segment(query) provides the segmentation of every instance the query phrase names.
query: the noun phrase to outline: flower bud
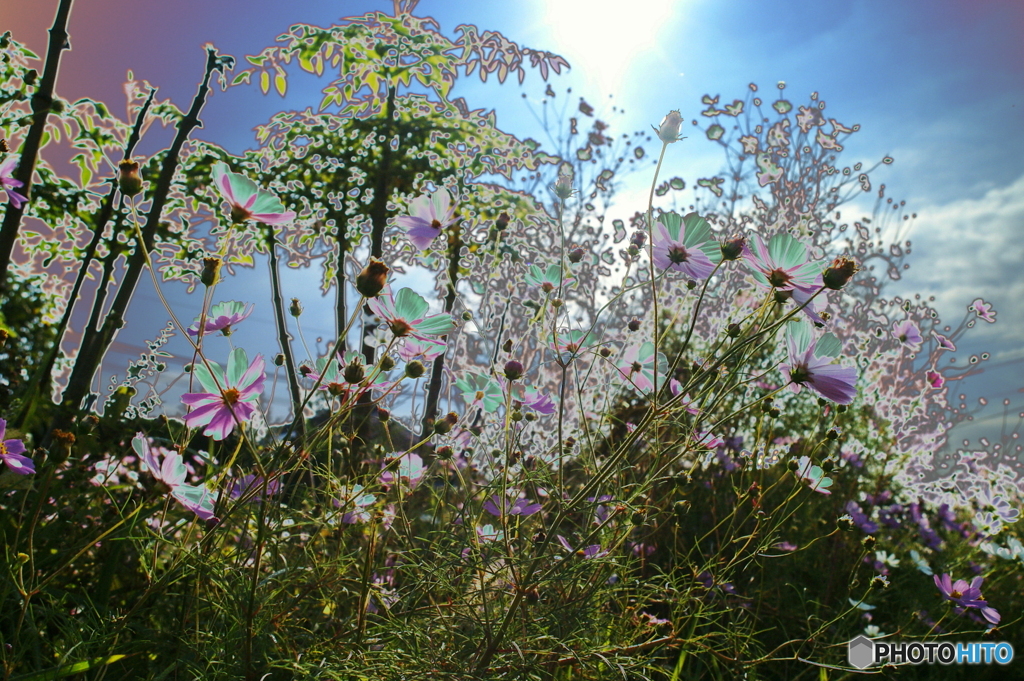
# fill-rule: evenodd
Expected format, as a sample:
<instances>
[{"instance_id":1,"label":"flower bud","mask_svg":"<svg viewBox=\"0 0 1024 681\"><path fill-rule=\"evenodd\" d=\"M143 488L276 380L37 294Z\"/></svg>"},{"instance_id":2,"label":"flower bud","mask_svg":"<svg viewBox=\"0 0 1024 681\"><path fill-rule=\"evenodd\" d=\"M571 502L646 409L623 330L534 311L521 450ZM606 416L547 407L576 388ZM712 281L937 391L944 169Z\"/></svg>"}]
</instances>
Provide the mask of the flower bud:
<instances>
[{"instance_id":1,"label":"flower bud","mask_svg":"<svg viewBox=\"0 0 1024 681\"><path fill-rule=\"evenodd\" d=\"M630 332L635 332L639 330L641 325L640 321L634 317L627 323L627 327Z\"/></svg>"},{"instance_id":2,"label":"flower bud","mask_svg":"<svg viewBox=\"0 0 1024 681\"><path fill-rule=\"evenodd\" d=\"M313 374L313 369L309 366L305 364L301 364L298 368L300 374L304 377L308 377L312 372Z\"/></svg>"},{"instance_id":3,"label":"flower bud","mask_svg":"<svg viewBox=\"0 0 1024 681\"><path fill-rule=\"evenodd\" d=\"M630 519L632 526L639 526L643 525L646 520L646 515L641 509L632 513Z\"/></svg>"},{"instance_id":4,"label":"flower bud","mask_svg":"<svg viewBox=\"0 0 1024 681\"><path fill-rule=\"evenodd\" d=\"M558 198L564 200L570 198L573 193L572 185L573 181L573 173L570 166L566 165L559 171L558 178L553 186L553 191Z\"/></svg>"},{"instance_id":5,"label":"flower bud","mask_svg":"<svg viewBox=\"0 0 1024 681\"><path fill-rule=\"evenodd\" d=\"M381 407L377 407L377 413L378 417L381 422L386 422L390 420L390 412L388 409Z\"/></svg>"},{"instance_id":6,"label":"flower bud","mask_svg":"<svg viewBox=\"0 0 1024 681\"><path fill-rule=\"evenodd\" d=\"M458 420L458 415L453 412L449 412L444 418L434 423L433 428L434 433L442 435L449 433Z\"/></svg>"},{"instance_id":7,"label":"flower bud","mask_svg":"<svg viewBox=\"0 0 1024 681\"><path fill-rule=\"evenodd\" d=\"M552 307L556 308L556 309L561 307L563 305L564 301L560 298L555 298L551 300L551 303Z\"/></svg>"},{"instance_id":8,"label":"flower bud","mask_svg":"<svg viewBox=\"0 0 1024 681\"><path fill-rule=\"evenodd\" d=\"M50 449L49 454L50 460L55 464L65 463L71 454L72 447L77 439L73 433L64 431L56 428L52 433L53 445Z\"/></svg>"},{"instance_id":9,"label":"flower bud","mask_svg":"<svg viewBox=\"0 0 1024 681\"><path fill-rule=\"evenodd\" d=\"M473 313L468 310L464 310L466 311L463 311L461 316L463 320L467 322L472 321L473 317Z\"/></svg>"},{"instance_id":10,"label":"flower bud","mask_svg":"<svg viewBox=\"0 0 1024 681\"><path fill-rule=\"evenodd\" d=\"M396 363L393 357L389 355L385 355L380 359L379 364L380 370L383 372L387 372L394 368Z\"/></svg>"},{"instance_id":11,"label":"flower bud","mask_svg":"<svg viewBox=\"0 0 1024 681\"><path fill-rule=\"evenodd\" d=\"M511 420L518 423L523 420L524 416L522 412L518 410L512 411L510 416Z\"/></svg>"},{"instance_id":12,"label":"flower bud","mask_svg":"<svg viewBox=\"0 0 1024 681\"><path fill-rule=\"evenodd\" d=\"M689 279L686 284L688 290L692 290L696 288L697 286L697 281L692 279Z\"/></svg>"},{"instance_id":13,"label":"flower bud","mask_svg":"<svg viewBox=\"0 0 1024 681\"><path fill-rule=\"evenodd\" d=\"M289 312L293 317L298 318L302 314L303 310L303 306L298 298L291 298L291 303L289 308Z\"/></svg>"},{"instance_id":14,"label":"flower bud","mask_svg":"<svg viewBox=\"0 0 1024 681\"><path fill-rule=\"evenodd\" d=\"M840 434L840 429L833 427L828 429L826 433L826 438L829 440L837 440Z\"/></svg>"},{"instance_id":15,"label":"flower bud","mask_svg":"<svg viewBox=\"0 0 1024 681\"><path fill-rule=\"evenodd\" d=\"M606 359L612 355L612 350L607 347L601 347L598 352L601 357Z\"/></svg>"},{"instance_id":16,"label":"flower bud","mask_svg":"<svg viewBox=\"0 0 1024 681\"><path fill-rule=\"evenodd\" d=\"M734 235L720 243L723 260L730 261L739 259L743 254L744 248L746 244L746 238L740 235Z\"/></svg>"},{"instance_id":17,"label":"flower bud","mask_svg":"<svg viewBox=\"0 0 1024 681\"><path fill-rule=\"evenodd\" d=\"M274 358L274 364L279 367L284 365L285 361L285 357L284 357L283 353L278 353Z\"/></svg>"},{"instance_id":18,"label":"flower bud","mask_svg":"<svg viewBox=\"0 0 1024 681\"><path fill-rule=\"evenodd\" d=\"M506 212L502 212L496 220L495 226L500 230L506 229L511 220L511 218Z\"/></svg>"},{"instance_id":19,"label":"flower bud","mask_svg":"<svg viewBox=\"0 0 1024 681\"><path fill-rule=\"evenodd\" d=\"M360 273L356 276L356 289L363 296L367 298L373 298L379 295L387 284L387 279L390 269L383 261L371 256L369 262Z\"/></svg>"},{"instance_id":20,"label":"flower bud","mask_svg":"<svg viewBox=\"0 0 1024 681\"><path fill-rule=\"evenodd\" d=\"M854 522L852 517L848 514L845 514L837 519L837 526L840 530L845 531L851 531L854 526Z\"/></svg>"},{"instance_id":21,"label":"flower bud","mask_svg":"<svg viewBox=\"0 0 1024 681\"><path fill-rule=\"evenodd\" d=\"M420 360L412 360L406 364L405 371L406 376L412 379L420 378L425 372L425 366Z\"/></svg>"},{"instance_id":22,"label":"flower bud","mask_svg":"<svg viewBox=\"0 0 1024 681\"><path fill-rule=\"evenodd\" d=\"M220 270L222 263L221 258L213 257L203 258L203 268L200 277L201 282L207 287L213 286L220 280Z\"/></svg>"},{"instance_id":23,"label":"flower bud","mask_svg":"<svg viewBox=\"0 0 1024 681\"><path fill-rule=\"evenodd\" d=\"M881 590L889 587L890 583L886 577L882 575L878 575L873 577L870 583L870 588L874 590Z\"/></svg>"},{"instance_id":24,"label":"flower bud","mask_svg":"<svg viewBox=\"0 0 1024 681\"><path fill-rule=\"evenodd\" d=\"M646 232L640 230L636 230L631 236L630 243L638 249L642 249L645 245L647 236Z\"/></svg>"},{"instance_id":25,"label":"flower bud","mask_svg":"<svg viewBox=\"0 0 1024 681\"><path fill-rule=\"evenodd\" d=\"M445 445L437 448L435 453L438 459L443 460L449 460L453 458L453 449L449 446Z\"/></svg>"},{"instance_id":26,"label":"flower bud","mask_svg":"<svg viewBox=\"0 0 1024 681\"><path fill-rule=\"evenodd\" d=\"M824 473L829 473L833 471L835 467L835 461L832 459L826 459L822 462L821 467Z\"/></svg>"},{"instance_id":27,"label":"flower bud","mask_svg":"<svg viewBox=\"0 0 1024 681\"><path fill-rule=\"evenodd\" d=\"M516 360L510 360L505 363L503 370L505 377L511 381L514 381L522 377L524 371L524 367L522 363Z\"/></svg>"},{"instance_id":28,"label":"flower bud","mask_svg":"<svg viewBox=\"0 0 1024 681\"><path fill-rule=\"evenodd\" d=\"M769 409L768 414L772 419L778 418L781 414L781 410L773 407L773 408Z\"/></svg>"},{"instance_id":29,"label":"flower bud","mask_svg":"<svg viewBox=\"0 0 1024 681\"><path fill-rule=\"evenodd\" d=\"M352 384L356 384L362 381L365 377L365 372L363 364L359 361L353 361L346 365L342 371L342 375L346 382Z\"/></svg>"},{"instance_id":30,"label":"flower bud","mask_svg":"<svg viewBox=\"0 0 1024 681\"><path fill-rule=\"evenodd\" d=\"M513 341L509 338L504 342L502 346L502 350L507 353L511 352L513 348Z\"/></svg>"},{"instance_id":31,"label":"flower bud","mask_svg":"<svg viewBox=\"0 0 1024 681\"><path fill-rule=\"evenodd\" d=\"M859 269L856 264L852 259L843 256L834 260L831 266L827 267L822 274L822 281L825 287L834 290L840 290L845 286Z\"/></svg>"},{"instance_id":32,"label":"flower bud","mask_svg":"<svg viewBox=\"0 0 1024 681\"><path fill-rule=\"evenodd\" d=\"M688 513L691 507L691 503L687 500L678 500L673 503L673 511L678 519L680 519Z\"/></svg>"},{"instance_id":33,"label":"flower bud","mask_svg":"<svg viewBox=\"0 0 1024 681\"><path fill-rule=\"evenodd\" d=\"M728 336L734 338L738 337L741 333L741 329L740 324L732 323L727 326L726 331Z\"/></svg>"},{"instance_id":34,"label":"flower bud","mask_svg":"<svg viewBox=\"0 0 1024 681\"><path fill-rule=\"evenodd\" d=\"M580 262L583 258L585 254L584 249L577 247L570 250L568 255L568 259L570 263L575 264Z\"/></svg>"},{"instance_id":35,"label":"flower bud","mask_svg":"<svg viewBox=\"0 0 1024 681\"><path fill-rule=\"evenodd\" d=\"M862 544L865 549L869 551L873 549L877 542L876 538L872 535L866 535L862 540Z\"/></svg>"},{"instance_id":36,"label":"flower bud","mask_svg":"<svg viewBox=\"0 0 1024 681\"><path fill-rule=\"evenodd\" d=\"M127 197L133 197L142 191L143 181L140 172L140 167L139 163L128 158L126 158L119 163L118 187L122 194Z\"/></svg>"},{"instance_id":37,"label":"flower bud","mask_svg":"<svg viewBox=\"0 0 1024 681\"><path fill-rule=\"evenodd\" d=\"M673 143L679 139L681 125L683 120L679 110L672 110L666 115L657 131L658 138L666 144Z\"/></svg>"}]
</instances>

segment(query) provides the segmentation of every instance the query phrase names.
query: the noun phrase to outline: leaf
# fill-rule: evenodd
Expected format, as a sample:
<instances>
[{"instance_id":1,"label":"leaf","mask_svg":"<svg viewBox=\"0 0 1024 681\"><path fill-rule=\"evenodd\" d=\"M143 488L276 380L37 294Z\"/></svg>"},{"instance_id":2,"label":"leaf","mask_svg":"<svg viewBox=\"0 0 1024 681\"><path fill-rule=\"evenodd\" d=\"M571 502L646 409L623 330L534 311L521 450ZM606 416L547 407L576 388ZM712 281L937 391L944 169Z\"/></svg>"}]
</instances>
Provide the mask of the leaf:
<instances>
[{"instance_id":1,"label":"leaf","mask_svg":"<svg viewBox=\"0 0 1024 681\"><path fill-rule=\"evenodd\" d=\"M39 671L12 677L9 681L48 681L82 673L94 668L111 664L127 657L126 655L117 654L106 657L99 657L66 665L50 670Z\"/></svg>"},{"instance_id":2,"label":"leaf","mask_svg":"<svg viewBox=\"0 0 1024 681\"><path fill-rule=\"evenodd\" d=\"M275 77L275 87L280 96L284 97L287 89L287 85L285 75L283 71L278 71Z\"/></svg>"},{"instance_id":3,"label":"leaf","mask_svg":"<svg viewBox=\"0 0 1024 681\"><path fill-rule=\"evenodd\" d=\"M269 72L263 70L260 77L260 86L263 94L268 94L270 86L270 81Z\"/></svg>"}]
</instances>

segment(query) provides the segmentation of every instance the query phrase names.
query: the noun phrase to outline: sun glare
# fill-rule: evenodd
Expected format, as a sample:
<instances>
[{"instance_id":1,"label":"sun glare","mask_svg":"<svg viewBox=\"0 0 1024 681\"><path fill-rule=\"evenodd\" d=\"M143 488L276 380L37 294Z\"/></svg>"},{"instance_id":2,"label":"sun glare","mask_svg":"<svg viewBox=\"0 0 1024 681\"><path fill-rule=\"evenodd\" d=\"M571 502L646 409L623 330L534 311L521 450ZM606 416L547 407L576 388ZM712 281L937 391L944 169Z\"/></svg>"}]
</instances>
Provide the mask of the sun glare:
<instances>
[{"instance_id":1,"label":"sun glare","mask_svg":"<svg viewBox=\"0 0 1024 681\"><path fill-rule=\"evenodd\" d=\"M554 2L544 2L542 11L552 39L550 48L568 59L573 67L582 71L584 77L603 92L620 92L626 83L626 76L639 55L653 51L658 52L658 42L666 28L671 25L685 3L674 0L633 0L621 3L596 3L591 0L559 0Z\"/></svg>"}]
</instances>

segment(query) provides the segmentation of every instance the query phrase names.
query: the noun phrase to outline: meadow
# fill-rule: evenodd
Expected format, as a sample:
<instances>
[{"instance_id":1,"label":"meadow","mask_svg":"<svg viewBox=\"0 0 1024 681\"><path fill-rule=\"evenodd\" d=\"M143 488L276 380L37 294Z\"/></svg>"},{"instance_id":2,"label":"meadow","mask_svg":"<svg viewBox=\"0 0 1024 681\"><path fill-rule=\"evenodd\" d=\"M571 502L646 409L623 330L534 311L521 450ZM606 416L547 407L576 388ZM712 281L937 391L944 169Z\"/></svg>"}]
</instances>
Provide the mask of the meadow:
<instances>
[{"instance_id":1,"label":"meadow","mask_svg":"<svg viewBox=\"0 0 1024 681\"><path fill-rule=\"evenodd\" d=\"M926 296L890 296L886 285L914 262L904 234L915 215L872 175L893 160L846 160L843 145L861 129L841 123L843 105L792 96L782 83L686 103L690 113L651 111L649 130L625 131L554 90L566 60L472 25L447 33L407 2L323 27L295 24L258 55L229 56L209 47L191 106L179 109L143 80L126 83L129 121L112 114L123 103L61 99L57 77L71 1L61 0L44 56L34 54L8 32L0 40L0 185L6 194L0 235L0 669L3 681L58 679L652 679L1015 678L1012 663L853 665L849 641L1007 644L1023 652L1020 422L986 449L947 456L951 430L970 415L951 387L987 356L948 363L963 338L998 315L984 297L963 301L963 318L943 321ZM245 88L284 95L297 68L324 81L319 109L278 112L256 131L260 146L239 156L194 136L210 94ZM460 78L543 83L552 145L503 132L482 104L450 95ZM164 303L149 349L105 385L108 358L140 287L149 281ZM314 270L331 307L332 338L306 343L304 292L287 290L281 271ZM663 160L702 143L722 150L722 165L694 178L666 177ZM272 294L265 300L226 300L217 288L246 268L265 268ZM606 217L626 174L648 177L650 198L625 220ZM266 357L235 342L233 333L260 318L272 320L280 352ZM168 148L146 158L135 153L147 131L173 130ZM191 306L168 300L163 289L189 285ZM170 359L170 339L188 341L187 356ZM289 418L270 418L275 399Z\"/></svg>"}]
</instances>

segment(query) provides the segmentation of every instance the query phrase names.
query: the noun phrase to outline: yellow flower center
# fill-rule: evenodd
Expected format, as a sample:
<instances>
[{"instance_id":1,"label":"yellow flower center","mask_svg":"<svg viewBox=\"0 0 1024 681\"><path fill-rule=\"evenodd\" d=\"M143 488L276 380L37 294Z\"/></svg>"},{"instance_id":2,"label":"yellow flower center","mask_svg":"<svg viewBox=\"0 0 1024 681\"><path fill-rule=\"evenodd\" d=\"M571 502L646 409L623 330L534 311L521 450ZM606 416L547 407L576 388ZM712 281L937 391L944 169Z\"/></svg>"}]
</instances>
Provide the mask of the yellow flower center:
<instances>
[{"instance_id":1,"label":"yellow flower center","mask_svg":"<svg viewBox=\"0 0 1024 681\"><path fill-rule=\"evenodd\" d=\"M239 391L234 388L229 388L222 391L222 395L224 403L229 406L234 404L238 402L239 398Z\"/></svg>"}]
</instances>

